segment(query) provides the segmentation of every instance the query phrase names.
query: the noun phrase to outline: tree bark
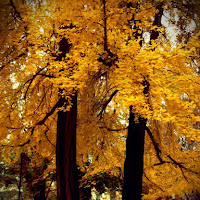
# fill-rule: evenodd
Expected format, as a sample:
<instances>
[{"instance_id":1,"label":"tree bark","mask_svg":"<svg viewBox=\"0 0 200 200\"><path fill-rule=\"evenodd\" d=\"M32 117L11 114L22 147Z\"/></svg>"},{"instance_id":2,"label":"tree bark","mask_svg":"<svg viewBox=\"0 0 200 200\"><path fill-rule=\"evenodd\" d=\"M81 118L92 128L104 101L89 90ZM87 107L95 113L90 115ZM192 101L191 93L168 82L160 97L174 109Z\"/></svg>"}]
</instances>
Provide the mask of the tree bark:
<instances>
[{"instance_id":1,"label":"tree bark","mask_svg":"<svg viewBox=\"0 0 200 200\"><path fill-rule=\"evenodd\" d=\"M124 182L122 195L122 199L125 200L141 200L142 190L142 186L143 166L144 143L145 134L146 122L147 120L143 118L139 117L138 121L136 123L135 120L135 115L132 109L132 106L130 106L130 113L129 120L128 135L126 143L126 157L124 167Z\"/></svg>"},{"instance_id":2,"label":"tree bark","mask_svg":"<svg viewBox=\"0 0 200 200\"><path fill-rule=\"evenodd\" d=\"M62 111L58 111L57 133L56 156L57 181L57 199L60 200L78 200L79 198L79 192L77 172L76 161L76 130L77 108L77 93L73 94L71 97L72 106L70 110L66 112ZM59 107L64 106L65 102L66 104L66 99L63 97L59 97L61 98Z\"/></svg>"}]
</instances>

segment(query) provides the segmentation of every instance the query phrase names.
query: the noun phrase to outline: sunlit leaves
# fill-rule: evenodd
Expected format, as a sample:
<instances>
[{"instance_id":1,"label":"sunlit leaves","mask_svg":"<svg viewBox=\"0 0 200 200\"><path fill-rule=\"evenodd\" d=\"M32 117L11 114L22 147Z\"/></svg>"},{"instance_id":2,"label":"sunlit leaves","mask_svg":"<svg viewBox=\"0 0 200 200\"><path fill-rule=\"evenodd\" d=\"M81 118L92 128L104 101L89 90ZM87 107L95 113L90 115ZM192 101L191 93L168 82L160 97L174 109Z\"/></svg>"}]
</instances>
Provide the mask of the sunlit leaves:
<instances>
[{"instance_id":1,"label":"sunlit leaves","mask_svg":"<svg viewBox=\"0 0 200 200\"><path fill-rule=\"evenodd\" d=\"M16 152L14 162L18 159L21 152L25 151L34 157L32 161L38 164L32 153L36 151L42 156L50 158L55 157L56 123L56 112L65 108L56 108L50 116L46 119L47 114L51 112L58 101L58 95L65 96L69 104L66 110L70 109L70 97L75 90L79 91L78 118L78 163L83 171L89 155L93 156L93 161L87 169L88 174L94 174L104 169L112 169L123 165L127 116L127 108L132 105L135 113L150 120L155 120L163 124L171 124L178 137L183 134L189 139L200 141L199 125L200 121L199 112L200 103L199 94L200 90L199 69L199 28L198 25L188 39L184 31L184 37L178 39L176 46L172 47L164 28L153 26L153 20L157 11L156 6L161 3L166 3L165 9L168 8L172 16L179 15L178 26L187 27L191 21L184 22L179 13L175 13L170 1L119 1L107 0L104 14L102 1L97 0L81 1L47 0L32 4L14 1L19 16L8 1L0 3L1 32L0 75L1 80L0 101L0 139L3 146L3 153L5 160L9 162L11 152ZM145 43L142 33L146 32L150 35L153 30L161 33L157 40ZM69 50L62 56L62 60L56 59L63 53L59 49L59 42L64 38L68 41ZM155 180L158 168L154 166L154 169L146 172L149 177ZM118 91L107 106L106 102L116 89ZM110 66L100 62L99 58L111 62ZM164 166L164 171L170 172L172 166ZM176 2L182 12L186 10L184 6ZM153 162L147 161L146 165L153 164L156 159L154 151ZM181 171L177 169L172 172L171 178ZM105 29L107 34L107 52L105 48ZM148 93L144 94L144 89L148 87ZM159 170L160 177L164 176L163 172ZM141 36L133 37L136 32ZM196 15L195 24L199 23ZM167 132L163 140L169 136ZM109 51L115 56L110 56ZM169 183L163 186L167 188ZM107 23L105 28L105 19ZM171 133L170 137L174 139Z\"/></svg>"}]
</instances>

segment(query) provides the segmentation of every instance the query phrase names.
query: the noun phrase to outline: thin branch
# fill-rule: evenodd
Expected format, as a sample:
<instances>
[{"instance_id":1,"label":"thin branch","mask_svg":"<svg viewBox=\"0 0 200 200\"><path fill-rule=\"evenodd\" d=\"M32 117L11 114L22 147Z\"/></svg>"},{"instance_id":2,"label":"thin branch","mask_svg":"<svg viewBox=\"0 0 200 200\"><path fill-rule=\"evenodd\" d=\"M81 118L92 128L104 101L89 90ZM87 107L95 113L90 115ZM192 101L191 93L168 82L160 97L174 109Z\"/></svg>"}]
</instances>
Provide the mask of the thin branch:
<instances>
[{"instance_id":1,"label":"thin branch","mask_svg":"<svg viewBox=\"0 0 200 200\"><path fill-rule=\"evenodd\" d=\"M39 75L50 78L55 78L55 76L47 74L37 74Z\"/></svg>"},{"instance_id":2,"label":"thin branch","mask_svg":"<svg viewBox=\"0 0 200 200\"><path fill-rule=\"evenodd\" d=\"M116 95L119 90L115 90L111 95L109 99L104 103L101 111L97 116L98 118L100 115L100 120L102 117L102 115L104 111L105 111L107 106L115 95Z\"/></svg>"},{"instance_id":3,"label":"thin branch","mask_svg":"<svg viewBox=\"0 0 200 200\"><path fill-rule=\"evenodd\" d=\"M41 71L45 69L47 66L45 66L45 67L40 69L35 73L37 74L34 74L32 78L26 81L24 85L26 85L28 82L29 84L24 94L24 99L26 99L27 94L30 87L35 78L39 75Z\"/></svg>"},{"instance_id":4,"label":"thin branch","mask_svg":"<svg viewBox=\"0 0 200 200\"><path fill-rule=\"evenodd\" d=\"M186 177L184 172L183 169L195 174L199 174L199 173L189 169L184 166L183 163L178 162L175 160L169 155L166 156L172 161L166 161L161 158L160 154L162 153L159 147L158 143L156 143L155 139L152 134L149 128L147 127L146 126L146 130L151 139L154 146L154 148L156 152L156 154L160 162L153 165L156 166L164 164L171 164L175 165L179 167L181 171L183 176L188 183L188 181L187 177Z\"/></svg>"},{"instance_id":5,"label":"thin branch","mask_svg":"<svg viewBox=\"0 0 200 200\"><path fill-rule=\"evenodd\" d=\"M47 193L45 197L46 200L51 189L51 186L54 180L54 178L52 178L51 182L48 189Z\"/></svg>"},{"instance_id":6,"label":"thin branch","mask_svg":"<svg viewBox=\"0 0 200 200\"><path fill-rule=\"evenodd\" d=\"M176 165L179 166L180 169L184 169L190 172L195 174L199 174L199 173L189 169L184 166L183 163L180 163L176 161L169 155L166 156Z\"/></svg>"},{"instance_id":7,"label":"thin branch","mask_svg":"<svg viewBox=\"0 0 200 200\"><path fill-rule=\"evenodd\" d=\"M158 188L163 192L165 191L159 186L148 178L145 172L143 172L144 175L147 180Z\"/></svg>"},{"instance_id":8,"label":"thin branch","mask_svg":"<svg viewBox=\"0 0 200 200\"><path fill-rule=\"evenodd\" d=\"M30 143L30 139L28 139L27 142L24 143L19 145L17 145L21 147L25 146L25 145Z\"/></svg>"},{"instance_id":9,"label":"thin branch","mask_svg":"<svg viewBox=\"0 0 200 200\"><path fill-rule=\"evenodd\" d=\"M15 147L21 147L25 146L25 145L30 143L31 140L29 138L27 141L22 144L16 145L17 146L11 145L2 145L4 148L4 146ZM31 130L31 132L30 136L32 136L34 132L35 126L33 126Z\"/></svg>"},{"instance_id":10,"label":"thin branch","mask_svg":"<svg viewBox=\"0 0 200 200\"><path fill-rule=\"evenodd\" d=\"M45 117L34 125L43 125L48 118L49 117L51 116L58 107L59 104L61 100L61 98L60 98L50 111L46 113Z\"/></svg>"},{"instance_id":11,"label":"thin branch","mask_svg":"<svg viewBox=\"0 0 200 200\"><path fill-rule=\"evenodd\" d=\"M152 133L148 127L146 127L146 130L153 144L154 148L156 152L157 158L159 159L160 163L160 164L164 162L163 159L162 160L160 153L161 155L161 151L158 144L155 139Z\"/></svg>"},{"instance_id":12,"label":"thin branch","mask_svg":"<svg viewBox=\"0 0 200 200\"><path fill-rule=\"evenodd\" d=\"M28 139L25 143L14 146L15 145L2 145L2 147L21 147L25 146L25 145L30 143L30 139Z\"/></svg>"},{"instance_id":13,"label":"thin branch","mask_svg":"<svg viewBox=\"0 0 200 200\"><path fill-rule=\"evenodd\" d=\"M97 95L96 93L96 97L99 98L100 95L101 100L95 103L92 109L93 111L95 107L99 105L101 105L104 100L105 98L106 100L106 96L107 97L109 92L115 88L117 87L113 86L115 87L111 87L111 85L107 87L110 88L106 90L105 88L106 91L103 97L101 97L102 95L101 96L101 91L100 89ZM101 86L97 86L101 88L102 84L103 86L103 81L101 81Z\"/></svg>"},{"instance_id":14,"label":"thin branch","mask_svg":"<svg viewBox=\"0 0 200 200\"><path fill-rule=\"evenodd\" d=\"M13 0L10 0L10 3L15 12L16 16L21 20L22 20L22 18L20 14L17 10L15 4L14 6Z\"/></svg>"},{"instance_id":15,"label":"thin branch","mask_svg":"<svg viewBox=\"0 0 200 200\"><path fill-rule=\"evenodd\" d=\"M172 164L172 162L168 161L162 161L164 162L154 164L153 166L158 166L164 164Z\"/></svg>"},{"instance_id":16,"label":"thin branch","mask_svg":"<svg viewBox=\"0 0 200 200\"><path fill-rule=\"evenodd\" d=\"M108 130L109 131L114 131L118 132L119 131L126 130L128 128L126 127L127 128L116 129L112 129L106 126L102 126L98 128L102 129L103 129L103 128Z\"/></svg>"},{"instance_id":17,"label":"thin branch","mask_svg":"<svg viewBox=\"0 0 200 200\"><path fill-rule=\"evenodd\" d=\"M44 100L47 95L46 95L47 93L50 89L48 86L47 90L45 91L43 96L40 102L34 112L36 112L42 104L44 102ZM51 95L48 97L51 98ZM44 86L44 90L45 90L45 86ZM52 88L51 88L52 89Z\"/></svg>"},{"instance_id":18,"label":"thin branch","mask_svg":"<svg viewBox=\"0 0 200 200\"><path fill-rule=\"evenodd\" d=\"M49 140L49 139L47 135L48 130L45 131L45 136L48 142L54 147L56 146Z\"/></svg>"},{"instance_id":19,"label":"thin branch","mask_svg":"<svg viewBox=\"0 0 200 200\"><path fill-rule=\"evenodd\" d=\"M107 51L108 50L107 41L107 23L106 8L106 0L103 0L103 6L104 20L104 50Z\"/></svg>"},{"instance_id":20,"label":"thin branch","mask_svg":"<svg viewBox=\"0 0 200 200\"><path fill-rule=\"evenodd\" d=\"M49 132L49 128L44 122L44 124L47 128L47 130L45 132L45 136L48 142L54 147L56 146L50 141L50 140L47 135L48 130Z\"/></svg>"}]
</instances>

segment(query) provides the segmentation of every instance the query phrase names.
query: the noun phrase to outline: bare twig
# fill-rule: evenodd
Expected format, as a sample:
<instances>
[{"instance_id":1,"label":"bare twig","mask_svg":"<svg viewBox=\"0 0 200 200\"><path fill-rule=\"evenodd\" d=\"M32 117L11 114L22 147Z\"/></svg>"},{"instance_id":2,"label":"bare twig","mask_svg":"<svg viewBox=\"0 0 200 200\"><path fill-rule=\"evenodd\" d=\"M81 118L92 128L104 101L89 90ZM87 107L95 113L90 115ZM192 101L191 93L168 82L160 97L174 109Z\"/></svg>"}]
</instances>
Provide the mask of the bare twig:
<instances>
[{"instance_id":1,"label":"bare twig","mask_svg":"<svg viewBox=\"0 0 200 200\"><path fill-rule=\"evenodd\" d=\"M54 147L56 146L50 141L50 140L47 135L48 130L49 132L49 128L44 122L44 124L47 128L47 130L45 132L45 136L48 142Z\"/></svg>"}]
</instances>

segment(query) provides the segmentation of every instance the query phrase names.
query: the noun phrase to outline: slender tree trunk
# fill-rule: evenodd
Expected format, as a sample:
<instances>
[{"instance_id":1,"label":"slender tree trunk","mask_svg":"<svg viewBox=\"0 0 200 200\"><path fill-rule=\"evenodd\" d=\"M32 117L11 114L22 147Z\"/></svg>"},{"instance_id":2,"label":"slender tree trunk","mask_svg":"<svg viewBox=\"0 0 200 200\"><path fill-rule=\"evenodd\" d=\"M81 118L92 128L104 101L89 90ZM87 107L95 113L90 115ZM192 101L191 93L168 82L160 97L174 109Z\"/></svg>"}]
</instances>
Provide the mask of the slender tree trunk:
<instances>
[{"instance_id":1,"label":"slender tree trunk","mask_svg":"<svg viewBox=\"0 0 200 200\"><path fill-rule=\"evenodd\" d=\"M146 119L139 117L138 122L135 122L135 114L133 113L132 106L130 108L129 124L128 131L128 135L126 143L126 158L124 166L124 181L122 197L123 200L141 200L142 188L143 163L144 145L145 132L146 124Z\"/></svg>"},{"instance_id":2,"label":"slender tree trunk","mask_svg":"<svg viewBox=\"0 0 200 200\"><path fill-rule=\"evenodd\" d=\"M23 161L24 153L21 153L20 158L20 171L19 184L18 189L19 187L18 196L18 200L22 199L21 198L21 189L22 179L22 175Z\"/></svg>"},{"instance_id":3,"label":"slender tree trunk","mask_svg":"<svg viewBox=\"0 0 200 200\"><path fill-rule=\"evenodd\" d=\"M57 181L57 199L60 200L78 200L79 198L79 192L77 172L76 161L76 130L77 108L77 93L73 94L71 97L72 106L70 110L66 112L62 111L58 111L57 133L56 156ZM66 103L66 99L62 97L61 98L59 107L64 106L64 103Z\"/></svg>"}]
</instances>

